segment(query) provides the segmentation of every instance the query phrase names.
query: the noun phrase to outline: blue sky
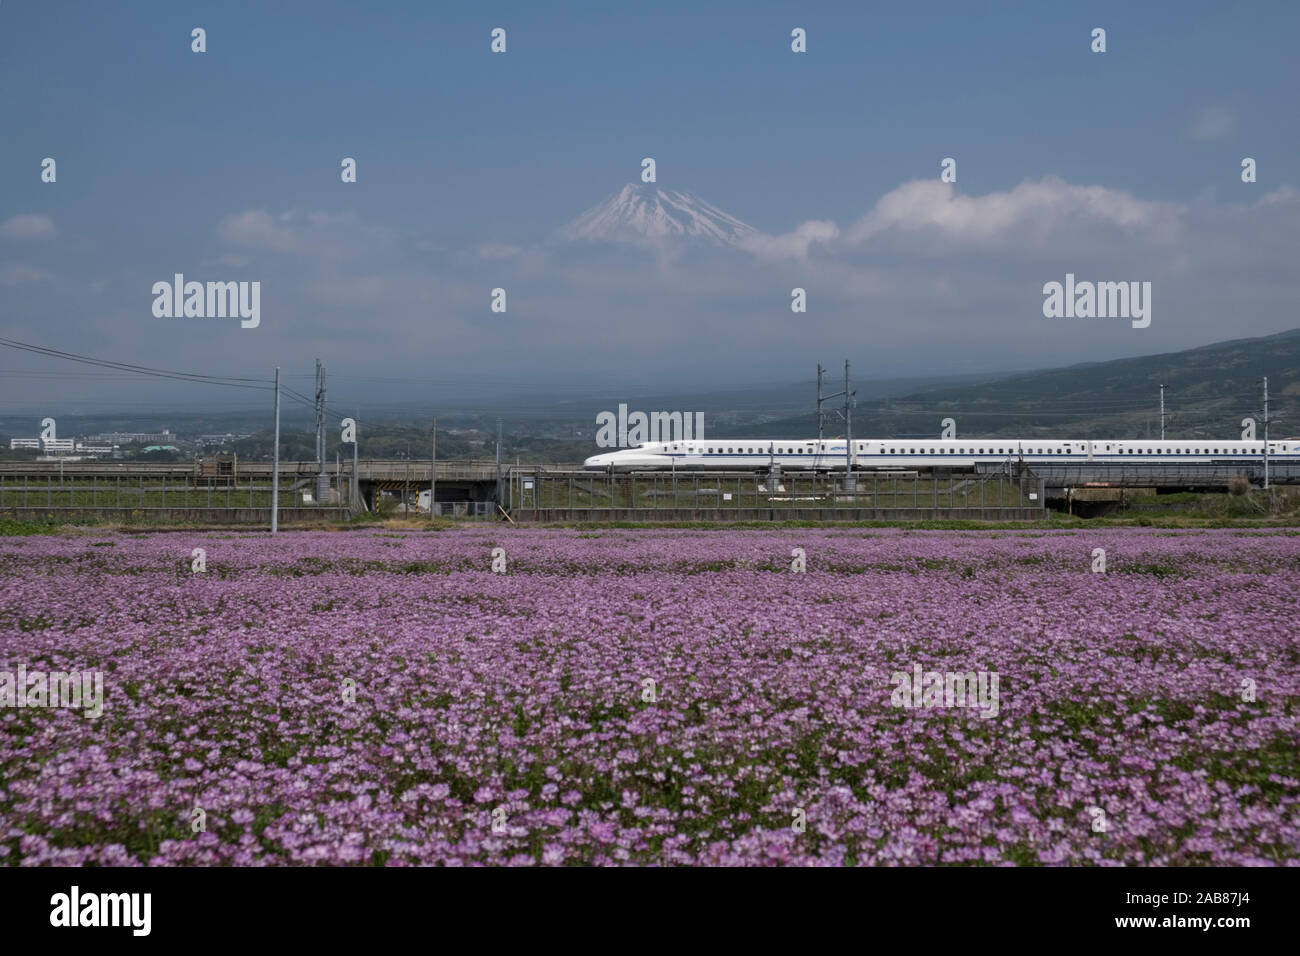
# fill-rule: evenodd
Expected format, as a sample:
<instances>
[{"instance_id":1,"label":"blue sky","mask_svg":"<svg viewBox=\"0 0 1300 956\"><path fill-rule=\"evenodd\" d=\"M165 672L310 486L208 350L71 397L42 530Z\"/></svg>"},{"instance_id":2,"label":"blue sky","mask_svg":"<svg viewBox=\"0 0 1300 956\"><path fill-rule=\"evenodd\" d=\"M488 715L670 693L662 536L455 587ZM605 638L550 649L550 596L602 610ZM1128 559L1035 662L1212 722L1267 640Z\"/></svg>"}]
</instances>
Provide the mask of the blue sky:
<instances>
[{"instance_id":1,"label":"blue sky","mask_svg":"<svg viewBox=\"0 0 1300 956\"><path fill-rule=\"evenodd\" d=\"M614 381L697 386L800 379L817 360L925 374L1047 366L1188 347L1227 337L1275 332L1295 325L1297 111L1299 6L1293 3L651 3L75 3L2 0L0 17L0 335L115 359L226 374L264 373L275 362L305 374L318 354L339 374L433 375L444 380L509 375L535 382ZM776 261L709 255L609 257L555 245L554 231L638 175L641 157L655 156L660 186L689 190L775 238L811 221L834 223L841 237ZM1092 278L1153 280L1156 316L1144 335L1121 324L1065 327L1041 316L1041 285L1072 270ZM179 271L194 279L262 281L262 326L154 318L150 285ZM957 196L973 198L977 218L1010 204L1006 229L989 235L932 212L933 196L882 222L879 203L913 181L936 180L944 156L958 158ZM1097 187L1123 208L1081 224L1078 188ZM1057 195L1018 206L1017 186L1051 178ZM26 404L39 384L24 378L21 394L0 379L0 408ZM809 288L810 314L790 317L790 286ZM489 289L510 290L506 316L487 310ZM6 350L0 368L50 367ZM339 182L341 157L358 159L358 183ZM1258 159L1259 182L1240 183L1241 157ZM808 53L790 53L790 29L808 30ZM507 29L508 53L491 54L489 30ZM57 158L58 183L40 183L42 157ZM1106 28L1108 52L1090 53L1089 32ZM207 53L190 52L190 29L207 30ZM113 386L111 396L154 394L138 384ZM110 386L86 379L80 399Z\"/></svg>"}]
</instances>

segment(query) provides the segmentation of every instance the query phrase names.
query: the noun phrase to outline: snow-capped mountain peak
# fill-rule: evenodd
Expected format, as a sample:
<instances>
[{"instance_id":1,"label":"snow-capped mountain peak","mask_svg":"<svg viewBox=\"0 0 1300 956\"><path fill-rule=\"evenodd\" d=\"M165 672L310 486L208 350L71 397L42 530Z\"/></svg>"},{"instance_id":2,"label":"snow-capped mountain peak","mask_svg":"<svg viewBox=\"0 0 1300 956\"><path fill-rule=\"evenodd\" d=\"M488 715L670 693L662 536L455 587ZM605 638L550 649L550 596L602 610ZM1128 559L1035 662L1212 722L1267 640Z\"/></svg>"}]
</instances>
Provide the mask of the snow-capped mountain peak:
<instances>
[{"instance_id":1,"label":"snow-capped mountain peak","mask_svg":"<svg viewBox=\"0 0 1300 956\"><path fill-rule=\"evenodd\" d=\"M613 241L636 241L677 239L702 240L714 245L733 245L756 229L689 193L661 188L655 183L632 183L574 220L560 232L563 237L574 240Z\"/></svg>"}]
</instances>

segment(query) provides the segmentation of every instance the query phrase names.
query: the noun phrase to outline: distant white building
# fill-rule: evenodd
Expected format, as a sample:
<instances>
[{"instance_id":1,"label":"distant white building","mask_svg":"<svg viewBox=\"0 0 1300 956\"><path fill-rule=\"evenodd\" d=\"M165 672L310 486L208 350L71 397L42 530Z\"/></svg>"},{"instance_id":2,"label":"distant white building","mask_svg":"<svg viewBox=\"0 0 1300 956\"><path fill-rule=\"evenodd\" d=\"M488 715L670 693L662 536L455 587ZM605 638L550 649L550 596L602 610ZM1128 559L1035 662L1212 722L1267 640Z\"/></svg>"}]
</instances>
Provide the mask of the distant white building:
<instances>
[{"instance_id":1,"label":"distant white building","mask_svg":"<svg viewBox=\"0 0 1300 956\"><path fill-rule=\"evenodd\" d=\"M63 455L76 453L76 443L74 439L43 439L42 442L45 453L49 455Z\"/></svg>"},{"instance_id":2,"label":"distant white building","mask_svg":"<svg viewBox=\"0 0 1300 956\"><path fill-rule=\"evenodd\" d=\"M35 449L40 450L42 441L38 438L10 438L10 450L21 449Z\"/></svg>"}]
</instances>

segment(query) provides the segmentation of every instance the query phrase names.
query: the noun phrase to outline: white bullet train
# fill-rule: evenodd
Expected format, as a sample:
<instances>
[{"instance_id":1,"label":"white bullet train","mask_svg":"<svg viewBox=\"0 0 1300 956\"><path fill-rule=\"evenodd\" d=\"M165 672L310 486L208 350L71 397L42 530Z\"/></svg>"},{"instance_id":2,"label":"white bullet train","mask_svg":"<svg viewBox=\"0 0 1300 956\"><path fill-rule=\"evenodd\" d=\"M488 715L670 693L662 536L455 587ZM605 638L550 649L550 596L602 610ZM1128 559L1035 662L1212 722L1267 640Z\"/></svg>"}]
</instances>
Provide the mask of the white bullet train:
<instances>
[{"instance_id":1,"label":"white bullet train","mask_svg":"<svg viewBox=\"0 0 1300 956\"><path fill-rule=\"evenodd\" d=\"M974 468L975 464L1016 459L1031 463L1103 463L1150 465L1176 463L1216 465L1259 463L1264 453L1264 441L1226 441L1209 439L1186 441L1132 440L1067 441L1027 439L966 438L962 439L854 440L854 468L862 469ZM716 438L684 441L641 443L633 448L601 454L585 459L584 469L607 471L708 470L762 471L777 463L783 470L845 470L847 446L845 440L740 439ZM1268 442L1270 459L1281 463L1300 463L1300 438Z\"/></svg>"}]
</instances>

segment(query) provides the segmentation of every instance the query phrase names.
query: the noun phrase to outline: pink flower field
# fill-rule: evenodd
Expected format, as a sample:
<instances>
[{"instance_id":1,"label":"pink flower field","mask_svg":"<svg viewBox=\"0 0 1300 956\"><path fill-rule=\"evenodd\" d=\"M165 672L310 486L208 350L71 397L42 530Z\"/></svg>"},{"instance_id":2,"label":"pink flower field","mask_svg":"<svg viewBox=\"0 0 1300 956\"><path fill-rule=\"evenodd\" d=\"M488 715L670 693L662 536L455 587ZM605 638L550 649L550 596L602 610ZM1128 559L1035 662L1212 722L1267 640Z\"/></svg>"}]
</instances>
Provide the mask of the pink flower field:
<instances>
[{"instance_id":1,"label":"pink flower field","mask_svg":"<svg viewBox=\"0 0 1300 956\"><path fill-rule=\"evenodd\" d=\"M11 865L612 864L664 865L1225 864L1295 865L1300 859L1300 535L1293 531L914 531L897 529L649 530L576 531L482 527L437 532L109 533L0 538L0 671L102 673L103 715L68 706L18 706L23 690L12 681L0 717L0 862ZM993 699L906 690L907 682L932 673L989 677Z\"/></svg>"}]
</instances>

